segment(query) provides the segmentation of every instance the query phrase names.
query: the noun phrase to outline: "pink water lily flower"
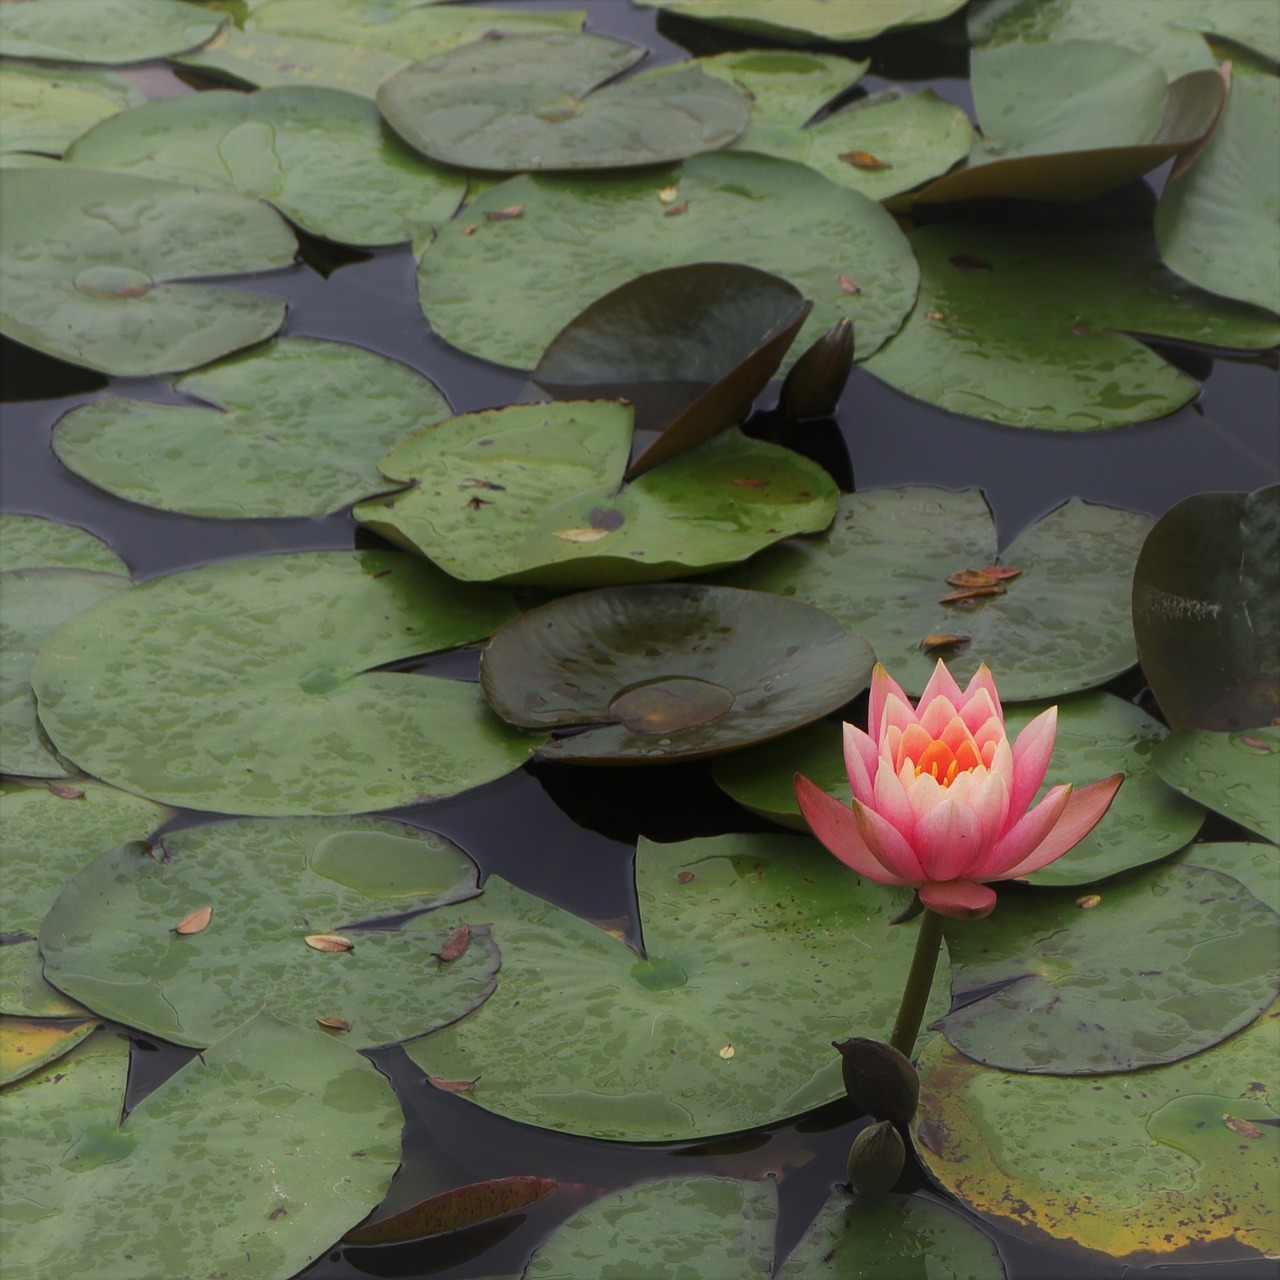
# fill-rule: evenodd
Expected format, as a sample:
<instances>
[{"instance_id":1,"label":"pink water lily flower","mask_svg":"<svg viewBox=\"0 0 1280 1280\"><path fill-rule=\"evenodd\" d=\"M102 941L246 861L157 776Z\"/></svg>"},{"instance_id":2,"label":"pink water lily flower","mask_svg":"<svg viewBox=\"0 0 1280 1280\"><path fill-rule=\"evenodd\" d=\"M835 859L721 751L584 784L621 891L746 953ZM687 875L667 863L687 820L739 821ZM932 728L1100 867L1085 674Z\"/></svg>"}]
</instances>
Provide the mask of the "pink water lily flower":
<instances>
[{"instance_id":1,"label":"pink water lily flower","mask_svg":"<svg viewBox=\"0 0 1280 1280\"><path fill-rule=\"evenodd\" d=\"M1104 815L1124 778L1122 773L1076 790L1065 784L1052 787L1034 808L1031 803L1045 778L1056 736L1057 707L1042 712L1009 743L998 693L990 671L983 664L963 691L940 660L915 709L884 667L876 665L870 689L869 734L846 723L843 753L854 797L850 808L799 774L794 781L802 813L814 834L833 854L859 874L883 884L916 887L925 906L942 915L965 919L985 916L994 909L997 894L986 883L1023 877L1060 857L1082 840Z\"/></svg>"}]
</instances>

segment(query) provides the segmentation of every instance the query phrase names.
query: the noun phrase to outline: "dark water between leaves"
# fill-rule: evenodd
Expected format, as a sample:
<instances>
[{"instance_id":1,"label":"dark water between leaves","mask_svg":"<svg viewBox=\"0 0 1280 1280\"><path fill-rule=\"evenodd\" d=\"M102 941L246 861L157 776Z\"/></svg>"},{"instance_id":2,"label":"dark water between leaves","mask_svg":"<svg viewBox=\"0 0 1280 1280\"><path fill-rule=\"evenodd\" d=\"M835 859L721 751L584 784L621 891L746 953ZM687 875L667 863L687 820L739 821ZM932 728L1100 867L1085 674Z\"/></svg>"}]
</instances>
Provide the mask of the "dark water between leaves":
<instances>
[{"instance_id":1,"label":"dark water between leaves","mask_svg":"<svg viewBox=\"0 0 1280 1280\"><path fill-rule=\"evenodd\" d=\"M1205 384L1198 402L1161 421L1105 432L1073 434L1003 428L932 409L855 370L832 423L814 425L800 444L832 468L842 486L864 488L923 483L984 489L1004 543L1057 504L1073 496L1157 515L1185 495L1212 489L1249 490L1280 480L1280 389L1274 365L1163 347L1164 355ZM538 764L455 799L394 814L453 839L491 873L591 919L635 919L632 861L638 836L667 841L766 828L715 788L706 762L646 770L583 770ZM402 1208L442 1189L485 1178L530 1174L612 1189L646 1178L703 1172L749 1177L781 1172L779 1257L792 1247L842 1174L849 1143L862 1122L840 1103L778 1128L707 1144L638 1148L525 1128L426 1085L420 1070L397 1048L372 1055L395 1084L407 1118L405 1163L392 1189L387 1209ZM140 579L227 557L291 550L352 547L358 530L348 515L318 520L215 521L173 516L123 503L63 470L50 448L50 428L65 412L95 395L105 380L6 344L0 506L82 526L109 542ZM508 403L522 396L526 379L450 350L427 333L415 298L413 258L406 247L339 264L326 278L325 247L312 244L313 262L235 286L288 295L291 311L283 333L348 341L402 360L435 380L458 412ZM463 1277L518 1274L539 1239L570 1211L561 1203L441 1242L334 1252L304 1272L310 1280L370 1275ZM998 1243L1014 1280L1123 1276L1130 1269L1005 1237ZM647 43L660 58L684 55L655 33L653 13L620 0L588 0L589 29ZM188 1051L137 1043L130 1083L131 1106L189 1057ZM1272 1263L1215 1264L1207 1260L1179 1273L1234 1280L1276 1275ZM469 650L432 660L431 671L474 679L477 655ZM114 393L143 398L169 394L149 381L113 380ZM1203 839L1235 839L1237 828L1212 817ZM934 81L940 94L964 102L964 81ZM904 1263L900 1276L926 1275L922 1263ZM1115 690L1132 697L1140 690L1122 680Z\"/></svg>"}]
</instances>

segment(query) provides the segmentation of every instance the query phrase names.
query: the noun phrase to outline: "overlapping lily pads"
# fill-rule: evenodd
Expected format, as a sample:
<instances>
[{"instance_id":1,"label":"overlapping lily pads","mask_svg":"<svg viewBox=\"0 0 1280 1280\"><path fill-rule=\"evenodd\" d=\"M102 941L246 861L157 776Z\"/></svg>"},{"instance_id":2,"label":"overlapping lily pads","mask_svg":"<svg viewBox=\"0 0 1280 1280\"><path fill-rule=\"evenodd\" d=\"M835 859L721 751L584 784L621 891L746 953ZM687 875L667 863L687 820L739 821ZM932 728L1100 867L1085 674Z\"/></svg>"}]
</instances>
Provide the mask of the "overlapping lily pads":
<instances>
[{"instance_id":1,"label":"overlapping lily pads","mask_svg":"<svg viewBox=\"0 0 1280 1280\"><path fill-rule=\"evenodd\" d=\"M809 40L852 41L869 39L888 30L941 20L962 7L966 0L858 0L857 4L833 4L825 0L789 0L784 9L773 0L640 0L640 3L682 16L776 39L805 42Z\"/></svg>"},{"instance_id":2,"label":"overlapping lily pads","mask_svg":"<svg viewBox=\"0 0 1280 1280\"><path fill-rule=\"evenodd\" d=\"M833 482L817 464L780 447L726 431L620 488L631 448L632 410L620 402L595 401L511 406L458 416L412 435L381 462L380 469L390 482L412 486L407 491L358 505L355 517L376 531L427 556L456 578L551 586L586 586L659 580L707 570L741 560L791 532L821 529L830 521L837 500Z\"/></svg>"},{"instance_id":3,"label":"overlapping lily pads","mask_svg":"<svg viewBox=\"0 0 1280 1280\"><path fill-rule=\"evenodd\" d=\"M479 1010L452 1027L405 1045L411 1057L433 1077L474 1084L464 1095L486 1109L541 1127L635 1142L691 1139L772 1123L843 1095L839 1057L825 1046L854 1030L872 1037L888 1033L914 937L888 922L909 903L910 893L861 881L812 842L791 837L727 836L665 846L641 840L635 860L645 958L610 934L492 876L480 898L411 923L490 923L504 959L497 990ZM930 1017L945 1009L945 976L936 984Z\"/></svg>"},{"instance_id":4,"label":"overlapping lily pads","mask_svg":"<svg viewBox=\"0 0 1280 1280\"><path fill-rule=\"evenodd\" d=\"M1023 570L1001 594L982 598L970 609L940 603L948 574L993 565L997 552L995 529L982 495L921 486L865 492L844 497L830 531L774 548L723 580L815 604L869 640L877 655L909 693L920 694L939 656L921 651L928 636L961 633L969 638L947 663L962 684L984 661L993 671L1003 696L1011 702L1055 696L1099 685L1135 664L1129 597L1132 566L1151 523L1148 517L1071 500L1023 533L1000 554L1004 564Z\"/></svg>"},{"instance_id":5,"label":"overlapping lily pads","mask_svg":"<svg viewBox=\"0 0 1280 1280\"><path fill-rule=\"evenodd\" d=\"M1017 233L964 222L919 227L910 238L923 272L919 300L898 335L867 364L868 371L907 394L954 412L1011 425L1064 430L1085 430L1131 424L1168 414L1197 395L1200 386L1130 335L1135 332L1225 348L1264 349L1280 341L1280 321L1248 305L1214 297L1179 279L1162 264L1148 231Z\"/></svg>"},{"instance_id":6,"label":"overlapping lily pads","mask_svg":"<svg viewBox=\"0 0 1280 1280\"><path fill-rule=\"evenodd\" d=\"M112 1274L183 1276L213 1272L241 1280L288 1280L380 1201L399 1162L401 1113L390 1086L373 1064L343 1045L263 1014L185 1065L121 1119L128 1060L127 1041L101 1031L59 1062L57 1073L36 1074L0 1092L5 1125L4 1183L13 1189L0 1274L10 1277L49 1275L86 1280Z\"/></svg>"},{"instance_id":7,"label":"overlapping lily pads","mask_svg":"<svg viewBox=\"0 0 1280 1280\"><path fill-rule=\"evenodd\" d=\"M55 166L7 172L0 198L5 235L0 258L0 329L7 337L74 364L122 376L138 376L191 368L271 336L284 320L284 299L185 282L195 277L271 270L291 263L297 245L287 225L271 208L247 197L134 176Z\"/></svg>"},{"instance_id":8,"label":"overlapping lily pads","mask_svg":"<svg viewBox=\"0 0 1280 1280\"><path fill-rule=\"evenodd\" d=\"M553 336L591 301L645 271L694 262L732 259L783 276L815 303L798 343L801 349L847 315L856 327L860 355L870 355L896 331L915 297L919 272L906 240L890 215L872 200L837 186L805 166L755 154L723 152L692 157L679 167L608 175L519 175L486 191L450 222L435 227L422 252L418 279L420 303L434 330L452 346L500 364L531 369ZM857 293L842 284L842 277L857 284Z\"/></svg>"},{"instance_id":9,"label":"overlapping lily pads","mask_svg":"<svg viewBox=\"0 0 1280 1280\"><path fill-rule=\"evenodd\" d=\"M5 1016L0 1016L0 1085L6 1085L31 1074L51 1062L66 1055L93 1032L101 1024L95 1019L68 1022Z\"/></svg>"},{"instance_id":10,"label":"overlapping lily pads","mask_svg":"<svg viewBox=\"0 0 1280 1280\"><path fill-rule=\"evenodd\" d=\"M34 568L71 568L128 575L127 567L105 542L85 530L40 517L11 513L0 513L0 569L5 571Z\"/></svg>"},{"instance_id":11,"label":"overlapping lily pads","mask_svg":"<svg viewBox=\"0 0 1280 1280\"><path fill-rule=\"evenodd\" d=\"M1272 841L1280 841L1280 726L1270 725L1234 732L1179 730L1171 734L1154 753L1154 766L1166 783L1189 797Z\"/></svg>"},{"instance_id":12,"label":"overlapping lily pads","mask_svg":"<svg viewBox=\"0 0 1280 1280\"><path fill-rule=\"evenodd\" d=\"M119 497L161 509L222 518L317 516L340 509L389 487L377 471L377 459L406 435L451 413L447 400L430 381L404 365L356 347L312 339L280 339L178 379L173 389L189 399L179 404L106 397L75 409L56 424L53 449L69 469Z\"/></svg>"},{"instance_id":13,"label":"overlapping lily pads","mask_svg":"<svg viewBox=\"0 0 1280 1280\"><path fill-rule=\"evenodd\" d=\"M507 593L459 584L416 559L390 552L319 552L229 561L151 581L64 626L44 646L34 675L42 722L59 749L88 772L155 800L215 811L265 815L354 813L441 798L501 776L525 760L537 741L505 727L472 684L377 668L418 655L478 640L515 611Z\"/></svg>"},{"instance_id":14,"label":"overlapping lily pads","mask_svg":"<svg viewBox=\"0 0 1280 1280\"><path fill-rule=\"evenodd\" d=\"M84 68L55 67L9 62L0 65L0 152L34 152L60 156L71 142L99 121L146 101L145 95L125 78L110 72Z\"/></svg>"},{"instance_id":15,"label":"overlapping lily pads","mask_svg":"<svg viewBox=\"0 0 1280 1280\"><path fill-rule=\"evenodd\" d=\"M427 163L387 131L369 99L324 87L289 86L248 93L217 90L159 100L103 122L79 139L66 154L73 164L225 189L269 201L307 232L335 241L367 247L409 240L408 218L435 220L449 217L460 203L465 185L463 177Z\"/></svg>"},{"instance_id":16,"label":"overlapping lily pads","mask_svg":"<svg viewBox=\"0 0 1280 1280\"><path fill-rule=\"evenodd\" d=\"M6 3L0 11L0 54L9 57L48 59L94 63L133 63L161 57L197 47L217 33L229 20L226 15L176 0L25 0L21 4Z\"/></svg>"},{"instance_id":17,"label":"overlapping lily pads","mask_svg":"<svg viewBox=\"0 0 1280 1280\"><path fill-rule=\"evenodd\" d=\"M582 763L649 763L701 757L773 737L843 705L867 687L875 657L868 643L816 608L770 595L713 586L668 584L581 593L526 612L497 630L482 655L481 682L489 702L507 720L527 728L550 729L587 725L587 731L547 742L538 751L545 758Z\"/></svg>"}]
</instances>

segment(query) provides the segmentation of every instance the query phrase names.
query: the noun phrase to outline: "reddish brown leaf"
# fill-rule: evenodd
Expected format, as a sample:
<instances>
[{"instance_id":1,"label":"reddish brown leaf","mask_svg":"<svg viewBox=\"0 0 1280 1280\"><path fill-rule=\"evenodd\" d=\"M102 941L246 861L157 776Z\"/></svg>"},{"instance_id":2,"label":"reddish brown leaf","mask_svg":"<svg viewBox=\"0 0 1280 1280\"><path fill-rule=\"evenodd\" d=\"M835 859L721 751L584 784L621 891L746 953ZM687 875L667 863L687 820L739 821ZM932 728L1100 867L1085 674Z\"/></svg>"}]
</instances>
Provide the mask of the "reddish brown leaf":
<instances>
[{"instance_id":1,"label":"reddish brown leaf","mask_svg":"<svg viewBox=\"0 0 1280 1280\"><path fill-rule=\"evenodd\" d=\"M996 584L962 588L950 592L939 598L939 603L951 605L960 604L970 604L980 599L1005 593L1005 587Z\"/></svg>"},{"instance_id":2,"label":"reddish brown leaf","mask_svg":"<svg viewBox=\"0 0 1280 1280\"><path fill-rule=\"evenodd\" d=\"M852 295L856 295L861 293L861 286L846 273L841 273L838 279L840 288L846 293Z\"/></svg>"},{"instance_id":3,"label":"reddish brown leaf","mask_svg":"<svg viewBox=\"0 0 1280 1280\"><path fill-rule=\"evenodd\" d=\"M465 954L471 938L471 927L465 923L458 926L435 955L443 963L447 964L455 961Z\"/></svg>"},{"instance_id":4,"label":"reddish brown leaf","mask_svg":"<svg viewBox=\"0 0 1280 1280\"><path fill-rule=\"evenodd\" d=\"M695 873L688 871L681 871L676 878L678 883L685 884L692 882L695 878Z\"/></svg>"},{"instance_id":5,"label":"reddish brown leaf","mask_svg":"<svg viewBox=\"0 0 1280 1280\"><path fill-rule=\"evenodd\" d=\"M942 651L959 649L971 642L971 636L943 633L931 633L924 638L918 647L923 653L930 654Z\"/></svg>"},{"instance_id":6,"label":"reddish brown leaf","mask_svg":"<svg viewBox=\"0 0 1280 1280\"><path fill-rule=\"evenodd\" d=\"M1222 1119L1228 1129L1240 1136L1252 1139L1257 1139L1263 1136L1261 1129L1247 1120L1226 1113Z\"/></svg>"},{"instance_id":7,"label":"reddish brown leaf","mask_svg":"<svg viewBox=\"0 0 1280 1280\"><path fill-rule=\"evenodd\" d=\"M840 160L860 170L882 170L893 167L869 151L861 150L853 150L839 155Z\"/></svg>"},{"instance_id":8,"label":"reddish brown leaf","mask_svg":"<svg viewBox=\"0 0 1280 1280\"><path fill-rule=\"evenodd\" d=\"M1001 581L1012 579L1020 575L1023 570L1011 566L989 565L979 571L992 580Z\"/></svg>"},{"instance_id":9,"label":"reddish brown leaf","mask_svg":"<svg viewBox=\"0 0 1280 1280\"><path fill-rule=\"evenodd\" d=\"M496 222L517 219L523 214L525 206L521 204L517 204L494 211L486 212L485 217L487 221Z\"/></svg>"},{"instance_id":10,"label":"reddish brown leaf","mask_svg":"<svg viewBox=\"0 0 1280 1280\"><path fill-rule=\"evenodd\" d=\"M352 951L355 945L350 939L340 935L332 934L315 934L306 936L304 940L309 947L318 951L331 953Z\"/></svg>"},{"instance_id":11,"label":"reddish brown leaf","mask_svg":"<svg viewBox=\"0 0 1280 1280\"><path fill-rule=\"evenodd\" d=\"M494 1179L465 1186L427 1199L394 1215L350 1231L343 1238L348 1244L373 1245L402 1242L462 1229L506 1215L528 1206L560 1185L553 1179L525 1176Z\"/></svg>"},{"instance_id":12,"label":"reddish brown leaf","mask_svg":"<svg viewBox=\"0 0 1280 1280\"><path fill-rule=\"evenodd\" d=\"M82 799L86 796L83 789L67 784L49 783L48 788L51 793L60 798L69 799Z\"/></svg>"},{"instance_id":13,"label":"reddish brown leaf","mask_svg":"<svg viewBox=\"0 0 1280 1280\"><path fill-rule=\"evenodd\" d=\"M689 207L689 201L683 201L664 210L663 217L671 217L680 215L686 212Z\"/></svg>"},{"instance_id":14,"label":"reddish brown leaf","mask_svg":"<svg viewBox=\"0 0 1280 1280\"><path fill-rule=\"evenodd\" d=\"M350 1025L348 1021L336 1015L317 1016L316 1021L319 1025L328 1029L344 1032L350 1030Z\"/></svg>"},{"instance_id":15,"label":"reddish brown leaf","mask_svg":"<svg viewBox=\"0 0 1280 1280\"><path fill-rule=\"evenodd\" d=\"M476 1081L472 1080L466 1081L453 1080L429 1075L427 1079L432 1086L445 1092L457 1094L465 1094L473 1091Z\"/></svg>"},{"instance_id":16,"label":"reddish brown leaf","mask_svg":"<svg viewBox=\"0 0 1280 1280\"><path fill-rule=\"evenodd\" d=\"M997 579L983 571L967 569L948 574L945 580L948 584L955 587L977 587L991 585Z\"/></svg>"},{"instance_id":17,"label":"reddish brown leaf","mask_svg":"<svg viewBox=\"0 0 1280 1280\"><path fill-rule=\"evenodd\" d=\"M477 228L477 224L473 223L464 225L461 229L461 234L469 236L473 234Z\"/></svg>"},{"instance_id":18,"label":"reddish brown leaf","mask_svg":"<svg viewBox=\"0 0 1280 1280\"><path fill-rule=\"evenodd\" d=\"M182 936L197 934L205 930L210 924L213 909L212 905L206 905L190 913L181 919L174 927L173 932Z\"/></svg>"}]
</instances>

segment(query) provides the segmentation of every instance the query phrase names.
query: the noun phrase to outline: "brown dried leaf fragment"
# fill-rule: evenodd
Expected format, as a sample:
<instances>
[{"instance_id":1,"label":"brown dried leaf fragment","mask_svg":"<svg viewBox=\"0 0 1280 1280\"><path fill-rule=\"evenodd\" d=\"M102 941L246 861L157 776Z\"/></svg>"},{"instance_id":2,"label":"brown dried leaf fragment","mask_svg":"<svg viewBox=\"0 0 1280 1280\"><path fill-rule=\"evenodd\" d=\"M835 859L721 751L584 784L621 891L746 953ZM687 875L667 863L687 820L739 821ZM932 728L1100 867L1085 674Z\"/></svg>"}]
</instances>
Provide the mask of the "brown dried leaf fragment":
<instances>
[{"instance_id":1,"label":"brown dried leaf fragment","mask_svg":"<svg viewBox=\"0 0 1280 1280\"><path fill-rule=\"evenodd\" d=\"M427 1080L433 1087L449 1093L460 1094L465 1094L473 1091L478 1078L468 1081L454 1080L428 1075Z\"/></svg>"},{"instance_id":2,"label":"brown dried leaf fragment","mask_svg":"<svg viewBox=\"0 0 1280 1280\"><path fill-rule=\"evenodd\" d=\"M1257 1139L1263 1137L1262 1130L1247 1120L1226 1113L1223 1117L1223 1122L1229 1130L1240 1136L1252 1139Z\"/></svg>"},{"instance_id":3,"label":"brown dried leaf fragment","mask_svg":"<svg viewBox=\"0 0 1280 1280\"><path fill-rule=\"evenodd\" d=\"M971 642L972 637L968 635L944 633L932 633L923 638L918 648L927 655L943 652L959 650Z\"/></svg>"},{"instance_id":4,"label":"brown dried leaf fragment","mask_svg":"<svg viewBox=\"0 0 1280 1280\"><path fill-rule=\"evenodd\" d=\"M843 292L852 295L860 294L862 290L860 285L846 273L841 273L838 279L839 286Z\"/></svg>"},{"instance_id":5,"label":"brown dried leaf fragment","mask_svg":"<svg viewBox=\"0 0 1280 1280\"><path fill-rule=\"evenodd\" d=\"M668 207L663 212L663 217L671 217L680 215L686 212L689 207L689 201L685 201Z\"/></svg>"},{"instance_id":6,"label":"brown dried leaf fragment","mask_svg":"<svg viewBox=\"0 0 1280 1280\"><path fill-rule=\"evenodd\" d=\"M839 159L857 169L873 171L891 168L893 166L867 150L852 150L839 155Z\"/></svg>"},{"instance_id":7,"label":"brown dried leaf fragment","mask_svg":"<svg viewBox=\"0 0 1280 1280\"><path fill-rule=\"evenodd\" d=\"M1087 910L1098 906L1102 900L1101 895L1095 893L1084 895L1077 899L1076 904L1078 908Z\"/></svg>"},{"instance_id":8,"label":"brown dried leaf fragment","mask_svg":"<svg viewBox=\"0 0 1280 1280\"><path fill-rule=\"evenodd\" d=\"M181 936L193 935L204 931L210 924L213 909L212 905L205 905L182 918L173 928L173 932Z\"/></svg>"},{"instance_id":9,"label":"brown dried leaf fragment","mask_svg":"<svg viewBox=\"0 0 1280 1280\"><path fill-rule=\"evenodd\" d=\"M1005 594L1005 588L998 584L994 584L966 587L950 592L939 598L939 603L951 605L956 604L970 604L984 598L998 595Z\"/></svg>"},{"instance_id":10,"label":"brown dried leaf fragment","mask_svg":"<svg viewBox=\"0 0 1280 1280\"><path fill-rule=\"evenodd\" d=\"M330 953L350 951L354 949L354 943L348 938L341 935L331 934L315 934L304 937L305 943L314 950Z\"/></svg>"},{"instance_id":11,"label":"brown dried leaf fragment","mask_svg":"<svg viewBox=\"0 0 1280 1280\"><path fill-rule=\"evenodd\" d=\"M48 790L57 797L67 799L84 799L86 794L83 789L69 784L49 783Z\"/></svg>"},{"instance_id":12,"label":"brown dried leaf fragment","mask_svg":"<svg viewBox=\"0 0 1280 1280\"><path fill-rule=\"evenodd\" d=\"M460 958L467 950L471 936L471 927L465 923L458 926L436 954L441 963L448 964Z\"/></svg>"},{"instance_id":13,"label":"brown dried leaf fragment","mask_svg":"<svg viewBox=\"0 0 1280 1280\"><path fill-rule=\"evenodd\" d=\"M522 216L525 207L522 203L493 211L485 212L485 219L490 222L498 222L516 219Z\"/></svg>"},{"instance_id":14,"label":"brown dried leaf fragment","mask_svg":"<svg viewBox=\"0 0 1280 1280\"><path fill-rule=\"evenodd\" d=\"M975 587L988 586L995 582L995 578L980 570L965 569L948 575L945 580L950 585L954 587Z\"/></svg>"},{"instance_id":15,"label":"brown dried leaf fragment","mask_svg":"<svg viewBox=\"0 0 1280 1280\"><path fill-rule=\"evenodd\" d=\"M315 1020L319 1025L327 1029L343 1032L350 1031L350 1025L348 1021L336 1015L318 1016Z\"/></svg>"},{"instance_id":16,"label":"brown dried leaf fragment","mask_svg":"<svg viewBox=\"0 0 1280 1280\"><path fill-rule=\"evenodd\" d=\"M1006 581L1021 575L1022 570L1016 567L996 565L988 565L979 571L994 581Z\"/></svg>"}]
</instances>

